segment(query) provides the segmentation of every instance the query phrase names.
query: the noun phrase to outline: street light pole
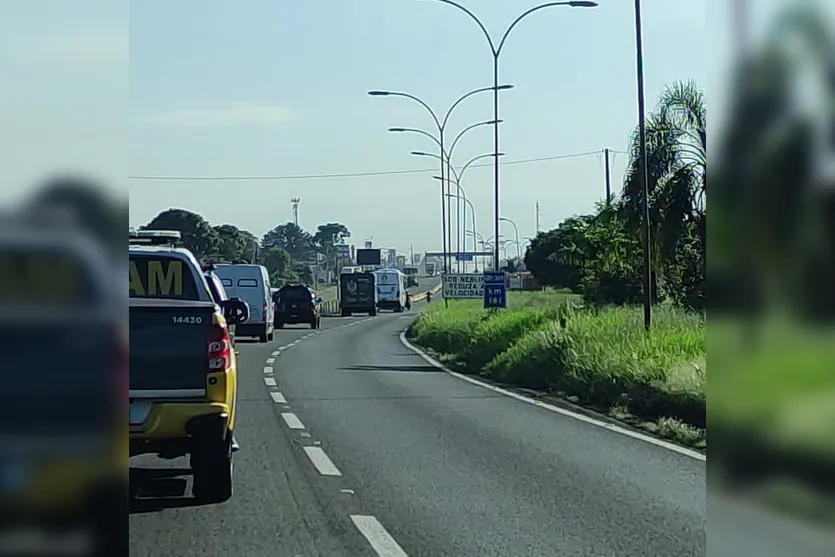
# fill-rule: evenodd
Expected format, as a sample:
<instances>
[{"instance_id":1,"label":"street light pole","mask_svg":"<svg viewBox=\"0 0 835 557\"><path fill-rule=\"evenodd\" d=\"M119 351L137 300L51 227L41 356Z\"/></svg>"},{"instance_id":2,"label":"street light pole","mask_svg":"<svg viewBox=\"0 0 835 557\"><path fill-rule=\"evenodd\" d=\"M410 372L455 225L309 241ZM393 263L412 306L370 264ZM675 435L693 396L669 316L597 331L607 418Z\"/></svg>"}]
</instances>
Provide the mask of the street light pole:
<instances>
[{"instance_id":1,"label":"street light pole","mask_svg":"<svg viewBox=\"0 0 835 557\"><path fill-rule=\"evenodd\" d=\"M463 165L460 170L456 172L454 166L448 165L447 180L453 180L450 176L454 177L460 191L462 188L460 184L467 169L476 162L485 158L491 158L495 155L491 153L474 156ZM437 158L437 155L421 151L413 151L412 154L418 156L425 156ZM463 227L464 241L464 249L466 252L466 212L464 211ZM463 133L477 126L492 123L491 121L470 126L460 133L456 140L463 136ZM448 160L451 160L451 155L454 149L455 141L448 153ZM456 222L457 226L459 223L460 215L457 215ZM504 156L504 153L499 153L499 157ZM473 247L475 252L476 247L474 242Z\"/></svg>"},{"instance_id":2,"label":"street light pole","mask_svg":"<svg viewBox=\"0 0 835 557\"><path fill-rule=\"evenodd\" d=\"M518 228L515 222L511 219L503 217L500 217L500 221L508 222L513 226L515 234L515 242L517 255L517 259L521 259L521 253Z\"/></svg>"},{"instance_id":3,"label":"street light pole","mask_svg":"<svg viewBox=\"0 0 835 557\"><path fill-rule=\"evenodd\" d=\"M650 222L648 172L647 157L645 104L641 6L641 0L634 0L634 8L636 43L636 67L638 96L639 141L640 157L640 178L642 182L643 202L643 211L644 282L644 327L647 332L651 329L652 317L652 283Z\"/></svg>"},{"instance_id":4,"label":"street light pole","mask_svg":"<svg viewBox=\"0 0 835 557\"><path fill-rule=\"evenodd\" d=\"M456 107L465 100L471 96L482 92L504 90L513 88L513 85L499 85L495 82L492 87L484 87L472 90L459 97L450 107L442 120L437 115L430 105L415 95L409 93L383 90L372 90L367 93L371 96L394 96L406 98L418 103L427 110L433 119L439 134L437 141L440 147L441 163L441 175L446 176L443 158L445 154L444 145L444 133L450 117ZM445 193L442 181L441 192L442 214L442 227L445 274L450 271L447 237L448 239L447 224L447 207L444 203L444 195L449 192L449 185Z\"/></svg>"},{"instance_id":5,"label":"street light pole","mask_svg":"<svg viewBox=\"0 0 835 557\"><path fill-rule=\"evenodd\" d=\"M471 10L452 0L434 0L454 7L468 15L479 27L483 33L490 48L493 60L493 105L494 135L494 233L498 238L499 232L499 191L500 187L499 140L499 96L498 92L499 72L499 59L507 38L515 27L525 18L533 13L546 8L561 6L576 7L595 7L599 4L594 1L565 1L544 3L529 9L517 17L508 27L502 36L497 45L483 23ZM494 270L498 270L499 251L498 246L494 246Z\"/></svg>"}]
</instances>

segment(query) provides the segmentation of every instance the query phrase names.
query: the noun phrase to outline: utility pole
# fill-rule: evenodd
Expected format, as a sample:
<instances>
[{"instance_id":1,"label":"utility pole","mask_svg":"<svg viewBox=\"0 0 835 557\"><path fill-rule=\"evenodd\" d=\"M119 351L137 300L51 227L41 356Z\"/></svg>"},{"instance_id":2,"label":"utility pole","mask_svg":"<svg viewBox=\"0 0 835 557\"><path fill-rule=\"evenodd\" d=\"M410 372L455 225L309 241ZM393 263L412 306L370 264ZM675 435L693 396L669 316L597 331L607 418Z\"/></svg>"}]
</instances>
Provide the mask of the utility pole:
<instances>
[{"instance_id":1,"label":"utility pole","mask_svg":"<svg viewBox=\"0 0 835 557\"><path fill-rule=\"evenodd\" d=\"M293 219L294 223L298 228L299 224L299 205L301 201L299 197L295 197L291 199L293 215Z\"/></svg>"},{"instance_id":2,"label":"utility pole","mask_svg":"<svg viewBox=\"0 0 835 557\"><path fill-rule=\"evenodd\" d=\"M540 219L541 215L540 204L537 200L536 205L536 220L535 218L536 226L536 232L538 233L540 230Z\"/></svg>"},{"instance_id":3,"label":"utility pole","mask_svg":"<svg viewBox=\"0 0 835 557\"><path fill-rule=\"evenodd\" d=\"M608 207L611 202L611 193L610 170L610 152L609 148L605 148L604 151L605 176L606 200L606 206Z\"/></svg>"}]
</instances>

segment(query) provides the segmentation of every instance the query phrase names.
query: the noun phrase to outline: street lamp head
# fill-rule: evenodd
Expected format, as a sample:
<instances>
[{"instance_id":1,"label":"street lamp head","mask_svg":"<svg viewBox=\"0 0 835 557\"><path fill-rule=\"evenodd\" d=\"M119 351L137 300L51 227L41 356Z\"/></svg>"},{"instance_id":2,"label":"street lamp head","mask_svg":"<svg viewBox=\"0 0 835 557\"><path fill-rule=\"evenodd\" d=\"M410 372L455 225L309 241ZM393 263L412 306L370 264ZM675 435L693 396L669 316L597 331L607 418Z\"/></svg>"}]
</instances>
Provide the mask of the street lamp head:
<instances>
[{"instance_id":1,"label":"street lamp head","mask_svg":"<svg viewBox=\"0 0 835 557\"><path fill-rule=\"evenodd\" d=\"M569 6L574 7L598 7L598 2L594 1L573 0L569 2Z\"/></svg>"},{"instance_id":2,"label":"street lamp head","mask_svg":"<svg viewBox=\"0 0 835 557\"><path fill-rule=\"evenodd\" d=\"M421 151L411 151L410 155L411 154L415 156L427 156L431 157L436 155L433 155L433 154Z\"/></svg>"},{"instance_id":3,"label":"street lamp head","mask_svg":"<svg viewBox=\"0 0 835 557\"><path fill-rule=\"evenodd\" d=\"M373 91L368 91L367 95L374 96L387 96L391 94L391 92L389 91L377 90L371 90Z\"/></svg>"},{"instance_id":4,"label":"street lamp head","mask_svg":"<svg viewBox=\"0 0 835 557\"><path fill-rule=\"evenodd\" d=\"M394 133L398 133L407 131L406 128L398 127L392 127L387 129L389 130L387 131Z\"/></svg>"},{"instance_id":5,"label":"street lamp head","mask_svg":"<svg viewBox=\"0 0 835 557\"><path fill-rule=\"evenodd\" d=\"M500 91L502 90L506 90L511 89L515 87L515 85L511 84L504 84L506 85L501 85L495 88L495 89Z\"/></svg>"}]
</instances>

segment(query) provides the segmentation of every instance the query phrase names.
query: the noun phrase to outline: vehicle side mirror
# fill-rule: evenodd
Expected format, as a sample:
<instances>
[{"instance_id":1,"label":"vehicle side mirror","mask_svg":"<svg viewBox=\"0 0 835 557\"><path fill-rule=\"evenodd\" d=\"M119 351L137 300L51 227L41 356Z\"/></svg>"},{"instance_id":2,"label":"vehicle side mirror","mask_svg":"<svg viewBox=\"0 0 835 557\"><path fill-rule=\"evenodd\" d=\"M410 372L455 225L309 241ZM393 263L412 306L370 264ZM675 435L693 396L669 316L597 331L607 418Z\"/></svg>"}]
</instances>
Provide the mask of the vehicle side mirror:
<instances>
[{"instance_id":1,"label":"vehicle side mirror","mask_svg":"<svg viewBox=\"0 0 835 557\"><path fill-rule=\"evenodd\" d=\"M232 325L242 323L248 320L250 313L248 304L239 298L231 298L220 303L225 318L228 324Z\"/></svg>"}]
</instances>

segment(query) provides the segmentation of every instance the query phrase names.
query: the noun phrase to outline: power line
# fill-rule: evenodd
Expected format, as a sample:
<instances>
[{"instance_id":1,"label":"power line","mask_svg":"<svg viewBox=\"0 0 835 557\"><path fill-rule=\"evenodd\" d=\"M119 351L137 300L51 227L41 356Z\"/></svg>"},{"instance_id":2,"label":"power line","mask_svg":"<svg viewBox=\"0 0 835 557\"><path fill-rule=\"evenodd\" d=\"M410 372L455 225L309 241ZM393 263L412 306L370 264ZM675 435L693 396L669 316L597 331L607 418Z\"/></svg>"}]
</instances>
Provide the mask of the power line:
<instances>
[{"instance_id":1,"label":"power line","mask_svg":"<svg viewBox=\"0 0 835 557\"><path fill-rule=\"evenodd\" d=\"M316 174L300 175L266 176L161 176L147 175L129 176L131 180L157 181L161 180L170 181L261 181L322 179L381 176L437 172L437 168L417 169L382 171L372 171L349 173ZM584 157L594 155L598 155L603 151L597 150L586 152L540 157L505 162L501 165L514 165ZM472 167L492 167L492 163L484 163L482 164L473 164ZM627 154L623 151L609 150L613 152Z\"/></svg>"}]
</instances>

